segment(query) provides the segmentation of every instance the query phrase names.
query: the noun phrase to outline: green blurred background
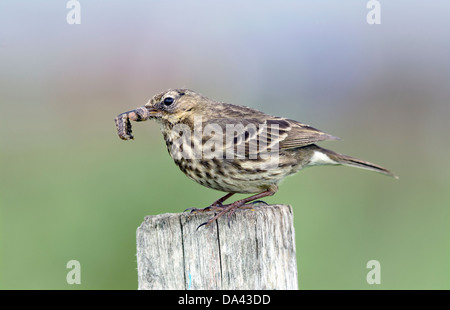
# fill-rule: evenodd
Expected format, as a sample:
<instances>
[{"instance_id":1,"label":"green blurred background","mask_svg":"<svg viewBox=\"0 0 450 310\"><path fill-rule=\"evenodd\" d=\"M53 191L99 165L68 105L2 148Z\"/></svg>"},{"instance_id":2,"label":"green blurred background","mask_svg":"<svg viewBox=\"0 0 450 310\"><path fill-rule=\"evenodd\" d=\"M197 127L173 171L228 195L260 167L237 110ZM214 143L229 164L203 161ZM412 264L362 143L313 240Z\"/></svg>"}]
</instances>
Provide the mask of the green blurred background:
<instances>
[{"instance_id":1,"label":"green blurred background","mask_svg":"<svg viewBox=\"0 0 450 310\"><path fill-rule=\"evenodd\" d=\"M383 165L401 176L398 180L358 169L342 167L323 167L307 169L283 182L278 193L266 202L291 204L294 208L300 289L450 289L449 216L450 194L449 136L450 126L450 5L448 1L381 1L381 25L367 25L367 0L342 1L228 1L81 1L81 25L67 25L67 1L2 1L0 5L0 289L137 289L135 231L146 215L181 211L188 207L204 207L223 194L196 184L182 174L169 157L157 125L151 121L134 125L135 141L126 142L118 139L113 120L116 115L142 105L153 95L168 88L188 87L217 100L254 107L269 113L302 121L344 139L336 142L324 142L322 146ZM81 263L81 285L66 284L66 263L73 258ZM374 259L381 263L381 285L370 285L366 282L367 262Z\"/></svg>"}]
</instances>

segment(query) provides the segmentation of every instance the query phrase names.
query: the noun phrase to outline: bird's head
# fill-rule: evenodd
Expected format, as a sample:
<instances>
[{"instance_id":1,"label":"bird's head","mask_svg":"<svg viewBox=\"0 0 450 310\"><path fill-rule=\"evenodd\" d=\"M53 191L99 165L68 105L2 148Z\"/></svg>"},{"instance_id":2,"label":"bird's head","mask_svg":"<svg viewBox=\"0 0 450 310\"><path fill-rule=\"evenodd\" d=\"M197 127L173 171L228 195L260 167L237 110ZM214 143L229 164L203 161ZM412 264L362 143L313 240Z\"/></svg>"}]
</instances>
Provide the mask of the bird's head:
<instances>
[{"instance_id":1,"label":"bird's head","mask_svg":"<svg viewBox=\"0 0 450 310\"><path fill-rule=\"evenodd\" d=\"M188 89L171 89L154 96L145 106L150 114L150 118L153 118L157 120L164 121L174 124L178 123L183 120L192 118L195 112L207 103L208 99Z\"/></svg>"}]
</instances>

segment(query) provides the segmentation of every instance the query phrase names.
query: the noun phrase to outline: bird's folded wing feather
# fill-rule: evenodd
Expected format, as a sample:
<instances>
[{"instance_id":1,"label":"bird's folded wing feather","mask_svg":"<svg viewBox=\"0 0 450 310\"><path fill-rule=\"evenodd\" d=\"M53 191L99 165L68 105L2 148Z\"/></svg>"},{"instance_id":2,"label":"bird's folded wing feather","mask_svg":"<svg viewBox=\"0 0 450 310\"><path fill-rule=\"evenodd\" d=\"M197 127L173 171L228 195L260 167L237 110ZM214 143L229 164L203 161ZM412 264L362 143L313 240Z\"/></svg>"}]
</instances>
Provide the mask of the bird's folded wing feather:
<instances>
[{"instance_id":1,"label":"bird's folded wing feather","mask_svg":"<svg viewBox=\"0 0 450 310\"><path fill-rule=\"evenodd\" d=\"M279 143L282 149L287 149L300 147L316 143L321 141L330 140L340 140L340 138L328 134L308 125L292 120L282 120L289 124L290 129L288 137Z\"/></svg>"},{"instance_id":2,"label":"bird's folded wing feather","mask_svg":"<svg viewBox=\"0 0 450 310\"><path fill-rule=\"evenodd\" d=\"M275 148L280 149L290 149L309 145L320 141L329 140L337 140L338 138L320 131L308 125L296 121L274 117L265 119L249 118L242 119L238 118L229 118L211 119L204 123L204 128L209 125L209 129L203 137L204 142L210 139L213 135L207 133L212 131L217 134L216 130L210 130L215 128L220 130L223 135L223 145L226 150L230 151L234 144L234 153L243 154L247 156L253 152L266 152Z\"/></svg>"}]
</instances>

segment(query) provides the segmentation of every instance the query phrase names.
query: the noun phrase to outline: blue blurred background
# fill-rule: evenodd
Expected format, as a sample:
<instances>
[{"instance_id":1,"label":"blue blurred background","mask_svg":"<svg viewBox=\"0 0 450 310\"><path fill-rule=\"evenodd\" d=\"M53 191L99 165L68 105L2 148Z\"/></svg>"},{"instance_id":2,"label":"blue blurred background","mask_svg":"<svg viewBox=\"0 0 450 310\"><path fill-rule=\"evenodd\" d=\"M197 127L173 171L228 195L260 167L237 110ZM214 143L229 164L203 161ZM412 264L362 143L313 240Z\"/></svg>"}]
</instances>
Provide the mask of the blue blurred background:
<instances>
[{"instance_id":1,"label":"blue blurred background","mask_svg":"<svg viewBox=\"0 0 450 310\"><path fill-rule=\"evenodd\" d=\"M340 137L342 141L324 142L322 146L383 165L401 176L398 180L358 169L342 167L323 167L308 169L284 181L276 195L267 199L269 203L291 204L294 209L300 289L450 289L449 195L450 67L450 5L448 1L381 1L381 25L370 25L365 21L369 11L364 0L280 1L255 0L175 1L81 1L81 25L68 25L66 1L37 1L1 0L0 9L0 289L137 289L135 231L146 215L181 211L188 207L205 207L223 194L193 183L181 173L169 157L157 125L151 121L134 125L135 141L123 142L117 136L113 120L116 115L142 105L153 95L169 88L187 87L220 101L250 106L269 113L298 120ZM66 263L73 258L81 263L81 285L68 285ZM366 262L375 259L381 263L381 285L368 285Z\"/></svg>"}]
</instances>

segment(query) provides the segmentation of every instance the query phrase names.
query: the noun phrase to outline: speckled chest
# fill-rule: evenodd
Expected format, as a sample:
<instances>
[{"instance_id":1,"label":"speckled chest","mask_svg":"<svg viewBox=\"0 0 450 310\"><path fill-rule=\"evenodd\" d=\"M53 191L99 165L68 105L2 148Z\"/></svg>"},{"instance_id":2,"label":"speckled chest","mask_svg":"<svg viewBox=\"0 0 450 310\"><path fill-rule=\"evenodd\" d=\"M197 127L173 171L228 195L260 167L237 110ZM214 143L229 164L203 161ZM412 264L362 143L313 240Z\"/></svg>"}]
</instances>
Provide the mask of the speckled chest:
<instances>
[{"instance_id":1,"label":"speckled chest","mask_svg":"<svg viewBox=\"0 0 450 310\"><path fill-rule=\"evenodd\" d=\"M295 157L294 153L286 152L281 152L275 163L271 164L261 158L253 159L243 159L211 158L205 157L202 151L202 138L192 134L191 127L180 125L162 124L161 128L168 152L181 171L186 174L189 178L206 187L226 192L239 193L255 193L263 191L273 185L277 184L287 176L297 172L302 166Z\"/></svg>"}]
</instances>

